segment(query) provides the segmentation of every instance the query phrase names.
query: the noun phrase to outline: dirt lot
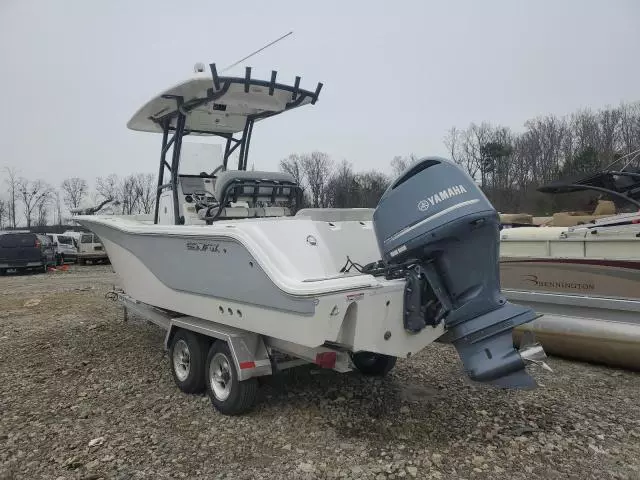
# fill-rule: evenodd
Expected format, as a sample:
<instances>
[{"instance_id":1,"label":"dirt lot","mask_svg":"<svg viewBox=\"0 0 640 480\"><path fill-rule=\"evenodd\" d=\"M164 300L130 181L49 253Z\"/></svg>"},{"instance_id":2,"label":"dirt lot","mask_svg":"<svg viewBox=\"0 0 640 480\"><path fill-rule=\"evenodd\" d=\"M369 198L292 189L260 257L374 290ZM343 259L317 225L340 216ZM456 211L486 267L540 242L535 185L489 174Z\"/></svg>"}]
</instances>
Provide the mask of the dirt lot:
<instances>
[{"instance_id":1,"label":"dirt lot","mask_svg":"<svg viewBox=\"0 0 640 480\"><path fill-rule=\"evenodd\" d=\"M549 362L556 373L534 372L543 386L535 391L508 392L468 385L464 380L456 355L448 346L437 345L408 361L401 361L387 379L369 379L356 374L343 375L304 367L264 382L255 411L243 417L225 417L214 411L206 397L183 394L174 386L162 345L163 333L155 327L137 319L123 325L121 309L103 296L116 280L109 266L74 267L68 272L0 277L0 478L33 479L225 478L232 479L277 478L516 478L569 478L573 479L640 478L640 374L554 359Z\"/></svg>"}]
</instances>

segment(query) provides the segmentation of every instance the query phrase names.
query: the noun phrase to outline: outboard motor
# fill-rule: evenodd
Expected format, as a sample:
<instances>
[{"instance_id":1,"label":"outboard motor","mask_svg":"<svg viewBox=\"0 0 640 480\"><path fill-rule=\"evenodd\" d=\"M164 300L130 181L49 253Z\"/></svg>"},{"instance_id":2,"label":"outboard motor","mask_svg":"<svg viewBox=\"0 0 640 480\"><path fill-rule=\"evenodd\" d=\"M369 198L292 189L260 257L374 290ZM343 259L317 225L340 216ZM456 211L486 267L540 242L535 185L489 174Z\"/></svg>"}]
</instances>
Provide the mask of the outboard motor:
<instances>
[{"instance_id":1,"label":"outboard motor","mask_svg":"<svg viewBox=\"0 0 640 480\"><path fill-rule=\"evenodd\" d=\"M400 271L406 279L404 299L404 328L416 333L444 322L447 332L442 338L455 346L469 377L473 380L505 387L534 387L537 383L526 373L525 364L533 352L519 352L513 347L512 332L514 327L532 320L537 316L531 309L507 302L500 292L499 263L499 216L489 201L468 175L454 163L440 157L427 157L414 164L392 183L381 198L373 216L373 225L387 274ZM536 354L544 353L540 347L536 347Z\"/></svg>"}]
</instances>

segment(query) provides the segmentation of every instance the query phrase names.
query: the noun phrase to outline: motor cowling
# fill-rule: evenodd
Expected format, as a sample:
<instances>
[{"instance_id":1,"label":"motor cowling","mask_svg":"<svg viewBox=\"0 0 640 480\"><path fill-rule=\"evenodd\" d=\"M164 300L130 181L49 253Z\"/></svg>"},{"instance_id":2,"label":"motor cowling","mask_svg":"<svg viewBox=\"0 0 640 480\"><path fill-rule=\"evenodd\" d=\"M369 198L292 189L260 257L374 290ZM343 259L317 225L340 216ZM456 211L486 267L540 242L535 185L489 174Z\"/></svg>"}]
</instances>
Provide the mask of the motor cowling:
<instances>
[{"instance_id":1,"label":"motor cowling","mask_svg":"<svg viewBox=\"0 0 640 480\"><path fill-rule=\"evenodd\" d=\"M531 321L537 316L531 309L509 303L501 294L499 272L499 216L490 202L468 174L453 162L439 157L426 157L414 164L393 181L381 198L373 216L373 224L383 263L390 269L404 269L406 280L404 296L404 326L407 331L417 333L424 329L444 322L447 331L443 339L456 347L470 379L507 387L533 387L535 383L525 370L525 361L513 346L512 329L518 325Z\"/></svg>"}]
</instances>

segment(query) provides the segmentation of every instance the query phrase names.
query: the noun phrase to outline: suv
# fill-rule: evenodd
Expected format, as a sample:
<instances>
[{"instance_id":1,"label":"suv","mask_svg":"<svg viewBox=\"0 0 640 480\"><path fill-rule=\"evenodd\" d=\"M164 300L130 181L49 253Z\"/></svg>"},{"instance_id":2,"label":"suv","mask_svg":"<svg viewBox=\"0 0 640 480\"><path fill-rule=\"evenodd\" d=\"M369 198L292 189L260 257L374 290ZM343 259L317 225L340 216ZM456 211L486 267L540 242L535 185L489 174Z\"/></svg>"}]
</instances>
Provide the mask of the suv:
<instances>
[{"instance_id":1,"label":"suv","mask_svg":"<svg viewBox=\"0 0 640 480\"><path fill-rule=\"evenodd\" d=\"M58 234L47 234L47 236L54 242L56 259L58 265L62 265L67 262L75 263L77 256L77 249L73 238L69 236Z\"/></svg>"},{"instance_id":2,"label":"suv","mask_svg":"<svg viewBox=\"0 0 640 480\"><path fill-rule=\"evenodd\" d=\"M56 262L54 243L46 236L24 231L8 231L6 232L0 232L0 274L4 274L8 270L21 270L34 269L46 272L49 266L54 266Z\"/></svg>"}]
</instances>

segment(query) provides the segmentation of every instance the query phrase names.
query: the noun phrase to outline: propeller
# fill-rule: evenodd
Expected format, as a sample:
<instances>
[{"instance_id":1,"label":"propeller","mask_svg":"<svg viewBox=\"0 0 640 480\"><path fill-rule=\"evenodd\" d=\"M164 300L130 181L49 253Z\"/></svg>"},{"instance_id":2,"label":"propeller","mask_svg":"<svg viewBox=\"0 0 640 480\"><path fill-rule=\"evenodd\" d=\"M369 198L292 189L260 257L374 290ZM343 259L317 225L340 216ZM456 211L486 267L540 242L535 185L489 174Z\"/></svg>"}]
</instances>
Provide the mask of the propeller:
<instances>
[{"instance_id":1,"label":"propeller","mask_svg":"<svg viewBox=\"0 0 640 480\"><path fill-rule=\"evenodd\" d=\"M547 357L547 356L541 344L535 341L535 336L533 332L527 329L523 334L520 344L519 353L521 357L526 363L530 363L539 366L552 373L554 372L549 365L544 361Z\"/></svg>"}]
</instances>

